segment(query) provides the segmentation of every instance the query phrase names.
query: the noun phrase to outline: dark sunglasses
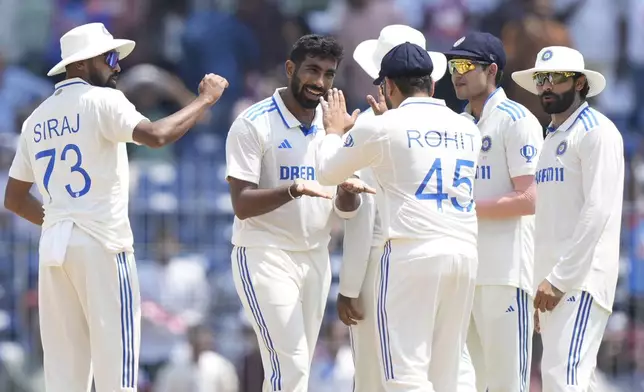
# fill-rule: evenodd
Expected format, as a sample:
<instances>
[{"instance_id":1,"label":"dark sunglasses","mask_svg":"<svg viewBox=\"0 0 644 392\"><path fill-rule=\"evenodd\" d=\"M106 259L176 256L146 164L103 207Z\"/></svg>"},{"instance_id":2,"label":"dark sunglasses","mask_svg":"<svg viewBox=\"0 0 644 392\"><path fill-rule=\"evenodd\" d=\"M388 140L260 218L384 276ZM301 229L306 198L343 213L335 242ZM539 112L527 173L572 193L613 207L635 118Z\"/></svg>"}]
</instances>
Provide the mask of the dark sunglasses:
<instances>
[{"instance_id":1,"label":"dark sunglasses","mask_svg":"<svg viewBox=\"0 0 644 392\"><path fill-rule=\"evenodd\" d=\"M119 53L116 51L111 51L105 54L105 60L106 64L112 69L114 69L117 67L119 59Z\"/></svg>"}]
</instances>

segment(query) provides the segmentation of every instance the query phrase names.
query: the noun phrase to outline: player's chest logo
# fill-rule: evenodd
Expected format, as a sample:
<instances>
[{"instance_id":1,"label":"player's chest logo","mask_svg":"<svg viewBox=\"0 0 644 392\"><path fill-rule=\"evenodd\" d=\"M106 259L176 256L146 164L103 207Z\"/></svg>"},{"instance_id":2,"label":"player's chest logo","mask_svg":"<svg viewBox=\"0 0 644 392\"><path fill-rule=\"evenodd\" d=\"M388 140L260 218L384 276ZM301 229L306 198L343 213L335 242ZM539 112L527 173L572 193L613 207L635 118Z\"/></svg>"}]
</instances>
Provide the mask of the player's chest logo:
<instances>
[{"instance_id":1,"label":"player's chest logo","mask_svg":"<svg viewBox=\"0 0 644 392\"><path fill-rule=\"evenodd\" d=\"M487 135L482 138L481 152L488 152L492 147L492 138L488 135Z\"/></svg>"},{"instance_id":2,"label":"player's chest logo","mask_svg":"<svg viewBox=\"0 0 644 392\"><path fill-rule=\"evenodd\" d=\"M315 157L314 144L305 142L293 136L287 137L278 138L274 143L277 147L273 150L274 160L280 181L292 181L296 179L315 180L317 179L314 161Z\"/></svg>"}]
</instances>

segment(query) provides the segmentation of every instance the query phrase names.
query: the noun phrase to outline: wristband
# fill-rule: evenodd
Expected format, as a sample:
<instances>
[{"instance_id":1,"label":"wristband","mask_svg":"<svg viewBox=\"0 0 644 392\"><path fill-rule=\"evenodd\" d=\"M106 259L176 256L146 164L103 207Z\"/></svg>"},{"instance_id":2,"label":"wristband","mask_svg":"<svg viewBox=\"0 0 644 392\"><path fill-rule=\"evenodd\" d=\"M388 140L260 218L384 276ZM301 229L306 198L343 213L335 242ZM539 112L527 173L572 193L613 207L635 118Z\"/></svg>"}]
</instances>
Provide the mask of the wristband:
<instances>
[{"instance_id":1,"label":"wristband","mask_svg":"<svg viewBox=\"0 0 644 392\"><path fill-rule=\"evenodd\" d=\"M291 189L292 185L287 188L288 195L291 197L292 200L298 199L302 196L301 195L297 196L298 197L292 195Z\"/></svg>"}]
</instances>

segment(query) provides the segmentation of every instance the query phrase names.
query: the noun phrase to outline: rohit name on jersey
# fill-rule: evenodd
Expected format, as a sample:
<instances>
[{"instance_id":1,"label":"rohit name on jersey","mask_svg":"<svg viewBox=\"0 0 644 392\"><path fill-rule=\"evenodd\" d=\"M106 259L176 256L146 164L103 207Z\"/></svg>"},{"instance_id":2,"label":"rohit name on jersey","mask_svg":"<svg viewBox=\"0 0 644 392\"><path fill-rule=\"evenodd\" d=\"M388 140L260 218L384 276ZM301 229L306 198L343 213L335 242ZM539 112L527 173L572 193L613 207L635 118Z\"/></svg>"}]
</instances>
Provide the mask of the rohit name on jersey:
<instances>
[{"instance_id":1,"label":"rohit name on jersey","mask_svg":"<svg viewBox=\"0 0 644 392\"><path fill-rule=\"evenodd\" d=\"M535 174L535 179L538 184L548 182L564 182L565 178L564 173L564 167L547 167L538 170Z\"/></svg>"},{"instance_id":2,"label":"rohit name on jersey","mask_svg":"<svg viewBox=\"0 0 644 392\"><path fill-rule=\"evenodd\" d=\"M35 124L33 129L34 135L34 142L38 143L42 140L46 140L62 136L66 134L76 134L80 129L80 116L77 112L76 115L68 117L64 115L61 119L52 118Z\"/></svg>"}]
</instances>

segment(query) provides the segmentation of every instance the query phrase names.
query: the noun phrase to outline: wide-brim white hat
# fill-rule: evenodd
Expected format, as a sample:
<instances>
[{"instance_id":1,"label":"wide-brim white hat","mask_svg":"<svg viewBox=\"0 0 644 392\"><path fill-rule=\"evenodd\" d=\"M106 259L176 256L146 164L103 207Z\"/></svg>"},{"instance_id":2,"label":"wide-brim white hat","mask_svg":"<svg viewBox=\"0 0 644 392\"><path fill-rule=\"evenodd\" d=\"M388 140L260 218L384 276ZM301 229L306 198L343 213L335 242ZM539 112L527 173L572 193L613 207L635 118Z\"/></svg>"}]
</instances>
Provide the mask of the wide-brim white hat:
<instances>
[{"instance_id":1,"label":"wide-brim white hat","mask_svg":"<svg viewBox=\"0 0 644 392\"><path fill-rule=\"evenodd\" d=\"M583 55L578 51L571 48L560 46L550 46L542 49L538 54L533 68L512 73L512 78L518 85L536 95L538 94L537 88L533 78L534 72L576 72L584 74L588 82L589 88L588 97L594 96L602 92L606 85L605 77L601 73L586 69Z\"/></svg>"},{"instance_id":2,"label":"wide-brim white hat","mask_svg":"<svg viewBox=\"0 0 644 392\"><path fill-rule=\"evenodd\" d=\"M417 30L405 25L390 25L383 28L380 33L378 39L372 39L361 42L356 48L353 54L354 59L368 75L375 80L379 75L381 63L385 55L395 47L406 42L412 43L426 49L426 40L423 34ZM445 74L447 69L447 60L444 54L439 52L427 51L433 63L433 70L431 74L432 81L438 82Z\"/></svg>"},{"instance_id":3,"label":"wide-brim white hat","mask_svg":"<svg viewBox=\"0 0 644 392\"><path fill-rule=\"evenodd\" d=\"M134 49L136 45L134 41L123 39L114 39L102 23L92 23L79 26L71 30L61 37L60 41L61 49L61 61L52 68L46 75L53 76L65 72L65 67L70 64L80 61L89 59L110 51L115 50L119 53L119 60L126 58Z\"/></svg>"}]
</instances>

